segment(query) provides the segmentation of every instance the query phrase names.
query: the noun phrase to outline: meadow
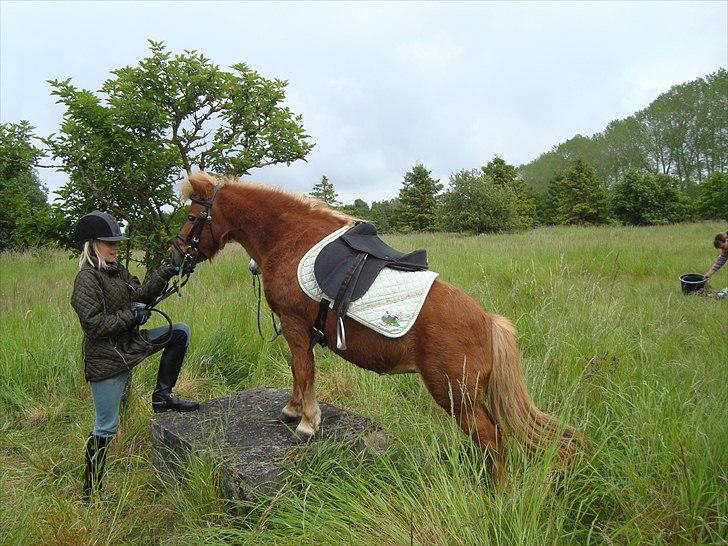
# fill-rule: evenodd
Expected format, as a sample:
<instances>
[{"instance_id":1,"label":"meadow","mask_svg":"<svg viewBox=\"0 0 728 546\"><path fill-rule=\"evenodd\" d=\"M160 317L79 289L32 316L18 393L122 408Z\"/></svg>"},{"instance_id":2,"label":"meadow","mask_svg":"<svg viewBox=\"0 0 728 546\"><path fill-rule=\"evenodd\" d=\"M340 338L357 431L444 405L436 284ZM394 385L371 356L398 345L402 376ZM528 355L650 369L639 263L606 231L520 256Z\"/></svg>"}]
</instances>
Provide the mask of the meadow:
<instances>
[{"instance_id":1,"label":"meadow","mask_svg":"<svg viewBox=\"0 0 728 546\"><path fill-rule=\"evenodd\" d=\"M326 350L318 351L317 392L319 399L365 415L388 428L391 448L371 463L354 465L334 450L313 453L288 467L281 490L252 504L234 507L218 495L216 462L202 458L189 460L183 481L164 481L150 462L149 403L158 357L152 357L135 369L131 398L109 456L106 500L86 503L81 499L82 449L94 419L89 388L83 379L80 349L81 331L69 301L78 262L58 250L1 255L0 285L2 348L0 356L0 544L567 544L728 544L728 301L681 294L678 277L682 273L706 271L717 254L711 245L714 234L727 228L718 222L658 227L553 227L512 234L477 236L418 234L384 237L399 250L428 249L431 268L479 301L486 310L509 317L517 327L527 384L538 406L575 426L588 440L584 454L566 470L555 470L548 454L529 459L518 444L507 445L508 484L499 488L492 484L484 458L431 398L417 375L381 376L356 368ZM258 385L290 387L288 350L282 337L272 343L259 337L256 325L256 300L243 249L230 244L213 263L200 265L181 296L165 300L161 309L192 328L192 342L177 390L200 401ZM722 269L712 280L712 289L728 286L728 271ZM261 322L267 337L273 333L265 313Z\"/></svg>"}]
</instances>

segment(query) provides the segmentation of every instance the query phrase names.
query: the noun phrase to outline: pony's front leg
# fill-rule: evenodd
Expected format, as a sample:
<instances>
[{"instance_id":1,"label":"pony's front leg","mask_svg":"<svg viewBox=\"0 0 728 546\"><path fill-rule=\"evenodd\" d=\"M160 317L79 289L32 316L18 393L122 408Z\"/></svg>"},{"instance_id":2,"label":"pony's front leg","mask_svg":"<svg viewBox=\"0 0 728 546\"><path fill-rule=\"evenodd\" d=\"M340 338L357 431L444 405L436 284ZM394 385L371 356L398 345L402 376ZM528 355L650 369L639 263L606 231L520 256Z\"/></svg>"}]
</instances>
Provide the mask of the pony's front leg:
<instances>
[{"instance_id":1,"label":"pony's front leg","mask_svg":"<svg viewBox=\"0 0 728 546\"><path fill-rule=\"evenodd\" d=\"M301 420L296 429L296 433L300 439L306 440L313 436L320 425L321 417L320 409L315 397L314 386L315 373L313 351L309 349L309 337L310 333L305 323L292 319L281 317L283 335L289 346L291 353L291 366L293 377L293 385L291 398L288 404L282 409L282 418L294 419L301 413Z\"/></svg>"},{"instance_id":2,"label":"pony's front leg","mask_svg":"<svg viewBox=\"0 0 728 546\"><path fill-rule=\"evenodd\" d=\"M291 366L292 370L293 382L291 393L291 396L288 402L281 411L280 420L286 423L292 423L301 417L301 393L299 388L295 379L295 375L293 372L293 366Z\"/></svg>"}]
</instances>

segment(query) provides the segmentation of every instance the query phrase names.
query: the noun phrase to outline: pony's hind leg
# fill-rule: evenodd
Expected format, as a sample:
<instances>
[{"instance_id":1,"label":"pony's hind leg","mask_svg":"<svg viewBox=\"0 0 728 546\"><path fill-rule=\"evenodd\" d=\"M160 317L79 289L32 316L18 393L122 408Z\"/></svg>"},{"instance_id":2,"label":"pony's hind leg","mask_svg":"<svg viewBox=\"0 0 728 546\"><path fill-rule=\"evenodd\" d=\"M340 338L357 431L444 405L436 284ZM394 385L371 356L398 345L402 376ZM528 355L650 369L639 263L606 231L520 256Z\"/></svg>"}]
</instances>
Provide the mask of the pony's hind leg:
<instances>
[{"instance_id":1,"label":"pony's hind leg","mask_svg":"<svg viewBox=\"0 0 728 546\"><path fill-rule=\"evenodd\" d=\"M497 429L483 401L478 401L471 406L455 412L455 417L462 430L471 437L484 453L490 456L493 464L492 473L494 481L499 485L505 482L505 468L502 442Z\"/></svg>"},{"instance_id":2,"label":"pony's hind leg","mask_svg":"<svg viewBox=\"0 0 728 546\"><path fill-rule=\"evenodd\" d=\"M469 372L465 366L461 366L459 374L454 377L447 375L442 369L435 367L428 367L420 371L423 381L436 402L456 419L456 421L465 434L469 435L476 444L486 454L490 456L493 463L493 477L496 483L502 483L505 477L504 466L503 446L500 434L485 404L486 384L487 378L478 373Z\"/></svg>"},{"instance_id":3,"label":"pony's hind leg","mask_svg":"<svg viewBox=\"0 0 728 546\"><path fill-rule=\"evenodd\" d=\"M294 421L301 414L301 420L296 429L296 433L300 439L305 440L314 435L319 426L321 419L321 412L315 396L314 385L315 374L314 369L314 352L308 348L309 342L309 331L302 322L282 317L283 335L289 346L291 353L291 366L293 377L293 385L291 398L288 404L282 409L282 418Z\"/></svg>"}]
</instances>

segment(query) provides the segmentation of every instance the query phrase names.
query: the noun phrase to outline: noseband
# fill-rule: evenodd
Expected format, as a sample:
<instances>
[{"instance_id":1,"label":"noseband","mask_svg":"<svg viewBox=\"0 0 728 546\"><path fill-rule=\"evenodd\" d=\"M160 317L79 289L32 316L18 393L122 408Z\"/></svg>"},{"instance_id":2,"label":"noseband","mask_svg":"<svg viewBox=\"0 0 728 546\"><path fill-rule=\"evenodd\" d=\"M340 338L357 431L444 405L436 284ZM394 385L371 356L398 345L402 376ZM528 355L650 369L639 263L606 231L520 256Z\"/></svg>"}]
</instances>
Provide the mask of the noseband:
<instances>
[{"instance_id":1,"label":"noseband","mask_svg":"<svg viewBox=\"0 0 728 546\"><path fill-rule=\"evenodd\" d=\"M199 249L199 241L206 224L208 228L214 245L218 245L211 227L212 221L211 210L216 196L220 186L215 186L212 195L209 199L204 199L194 196L190 198L192 202L199 204L206 208L194 218L193 224L187 236L177 235L173 245L183 258L183 263L191 272L198 262L206 260L207 256ZM183 251L178 241L183 241L187 248ZM194 254L189 251L194 251Z\"/></svg>"}]
</instances>

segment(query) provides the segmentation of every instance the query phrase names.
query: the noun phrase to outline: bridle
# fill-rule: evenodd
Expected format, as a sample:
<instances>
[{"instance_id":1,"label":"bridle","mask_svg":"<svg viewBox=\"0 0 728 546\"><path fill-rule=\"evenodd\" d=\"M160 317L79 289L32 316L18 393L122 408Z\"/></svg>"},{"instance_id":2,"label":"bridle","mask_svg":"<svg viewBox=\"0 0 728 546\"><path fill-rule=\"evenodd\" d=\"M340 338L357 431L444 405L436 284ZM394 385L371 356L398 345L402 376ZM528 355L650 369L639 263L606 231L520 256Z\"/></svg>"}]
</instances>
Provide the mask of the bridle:
<instances>
[{"instance_id":1,"label":"bridle","mask_svg":"<svg viewBox=\"0 0 728 546\"><path fill-rule=\"evenodd\" d=\"M159 303L174 293L179 293L180 289L186 285L198 262L208 259L199 249L200 237L206 224L207 225L214 244L218 245L211 227L212 220L211 209L220 186L215 186L212 195L209 199L202 199L196 196L190 197L193 202L203 205L206 209L191 220L193 225L186 237L178 233L171 245L174 250L173 254L177 253L181 259L179 263L181 283L177 277L159 296L156 300L147 307L155 311L154 307ZM187 246L183 251L181 247L179 241L183 242ZM173 259L173 263L177 262Z\"/></svg>"},{"instance_id":2,"label":"bridle","mask_svg":"<svg viewBox=\"0 0 728 546\"><path fill-rule=\"evenodd\" d=\"M192 227L185 237L178 233L172 245L182 258L182 262L180 268L182 275L188 277L198 263L207 259L207 257L199 248L200 238L205 227L209 229L213 244L217 247L217 242L212 229L212 219L211 210L216 196L221 186L214 186L213 193L209 199L202 199L194 195L189 199L193 202L204 206L204 210L197 215L192 222ZM180 241L187 246L184 250L181 248Z\"/></svg>"}]
</instances>

